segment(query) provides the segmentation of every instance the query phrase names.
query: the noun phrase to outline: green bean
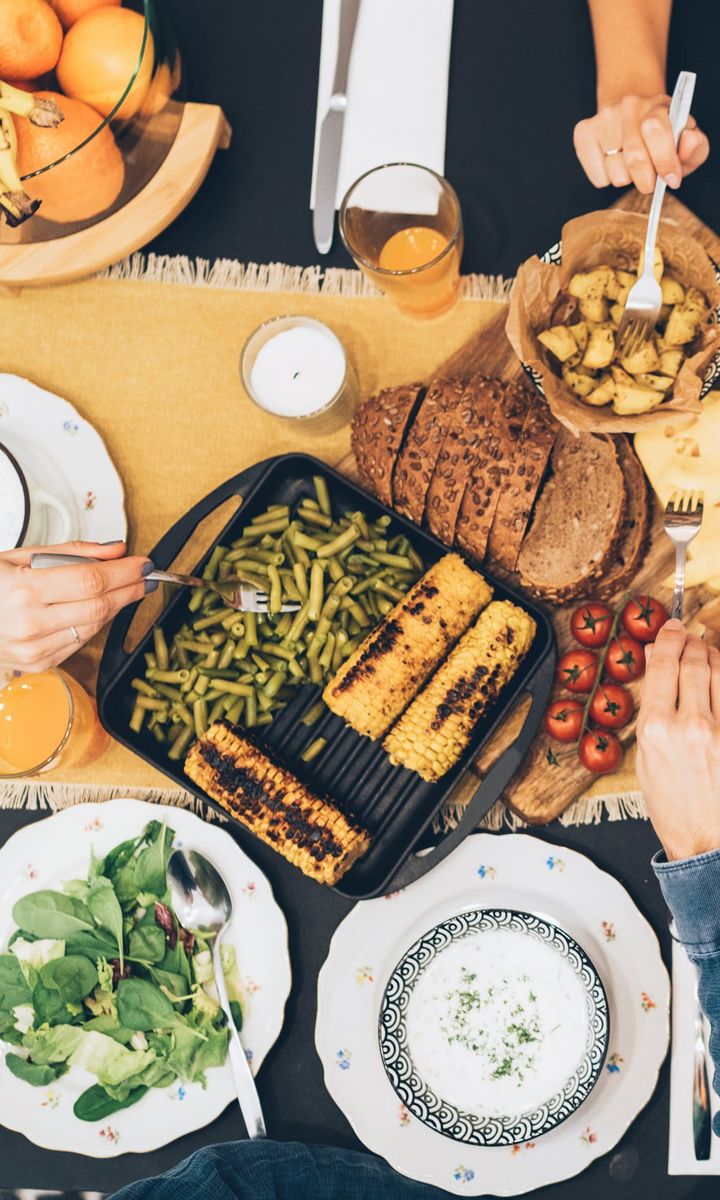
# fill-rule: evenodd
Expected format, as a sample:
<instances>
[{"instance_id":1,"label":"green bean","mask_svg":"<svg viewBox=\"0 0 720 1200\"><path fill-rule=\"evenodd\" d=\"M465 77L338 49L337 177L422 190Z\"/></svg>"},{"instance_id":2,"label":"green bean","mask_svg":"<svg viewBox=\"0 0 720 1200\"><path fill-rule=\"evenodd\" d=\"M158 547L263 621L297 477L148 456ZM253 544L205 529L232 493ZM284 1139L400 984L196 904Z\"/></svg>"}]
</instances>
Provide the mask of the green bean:
<instances>
[{"instance_id":1,"label":"green bean","mask_svg":"<svg viewBox=\"0 0 720 1200\"><path fill-rule=\"evenodd\" d=\"M247 612L244 614L245 620L245 635L249 646L258 646L257 625L257 620L255 612Z\"/></svg>"},{"instance_id":2,"label":"green bean","mask_svg":"<svg viewBox=\"0 0 720 1200\"><path fill-rule=\"evenodd\" d=\"M287 635L292 623L292 612L286 612L281 616L274 629L274 634L276 638L284 639Z\"/></svg>"},{"instance_id":3,"label":"green bean","mask_svg":"<svg viewBox=\"0 0 720 1200\"><path fill-rule=\"evenodd\" d=\"M302 719L301 723L306 726L311 726L317 722L326 710L323 700L318 700L310 707Z\"/></svg>"},{"instance_id":4,"label":"green bean","mask_svg":"<svg viewBox=\"0 0 720 1200\"><path fill-rule=\"evenodd\" d=\"M173 761L178 761L188 747L194 735L194 729L191 727L186 727L173 743L168 752L168 758Z\"/></svg>"},{"instance_id":5,"label":"green bean","mask_svg":"<svg viewBox=\"0 0 720 1200\"><path fill-rule=\"evenodd\" d=\"M385 553L377 550L371 555L375 560L382 565L394 567L402 569L411 570L413 566L411 559L407 556Z\"/></svg>"},{"instance_id":6,"label":"green bean","mask_svg":"<svg viewBox=\"0 0 720 1200\"><path fill-rule=\"evenodd\" d=\"M157 661L157 666L163 670L167 670L169 663L169 652L165 637L162 628L156 625L153 629L153 636L154 650Z\"/></svg>"},{"instance_id":7,"label":"green bean","mask_svg":"<svg viewBox=\"0 0 720 1200\"><path fill-rule=\"evenodd\" d=\"M136 703L133 708L132 714L130 719L129 726L130 730L136 733L140 733L146 716L146 710Z\"/></svg>"},{"instance_id":8,"label":"green bean","mask_svg":"<svg viewBox=\"0 0 720 1200\"><path fill-rule=\"evenodd\" d=\"M360 628L366 628L370 622L366 613L362 607L348 596L341 600L341 606L347 609Z\"/></svg>"},{"instance_id":9,"label":"green bean","mask_svg":"<svg viewBox=\"0 0 720 1200\"><path fill-rule=\"evenodd\" d=\"M322 737L318 737L305 749L301 755L301 760L306 763L312 762L324 749L327 744L327 739Z\"/></svg>"},{"instance_id":10,"label":"green bean","mask_svg":"<svg viewBox=\"0 0 720 1200\"><path fill-rule=\"evenodd\" d=\"M242 638L245 633L246 625L246 621L236 619L229 627L228 632L236 639ZM245 614L246 618L247 614Z\"/></svg>"},{"instance_id":11,"label":"green bean","mask_svg":"<svg viewBox=\"0 0 720 1200\"><path fill-rule=\"evenodd\" d=\"M317 499L310 497L306 497L299 502L306 507L310 508L315 511L320 511L320 506Z\"/></svg>"},{"instance_id":12,"label":"green bean","mask_svg":"<svg viewBox=\"0 0 720 1200\"><path fill-rule=\"evenodd\" d=\"M190 672L188 669L184 668L173 671L157 668L148 672L148 678L155 682L175 684L185 683L189 678Z\"/></svg>"},{"instance_id":13,"label":"green bean","mask_svg":"<svg viewBox=\"0 0 720 1200\"><path fill-rule=\"evenodd\" d=\"M168 705L167 700L139 695L135 702L135 706L148 711L168 712Z\"/></svg>"},{"instance_id":14,"label":"green bean","mask_svg":"<svg viewBox=\"0 0 720 1200\"><path fill-rule=\"evenodd\" d=\"M270 564L267 569L270 587L269 602L269 610L271 614L278 614L282 605L282 585L277 566Z\"/></svg>"},{"instance_id":15,"label":"green bean","mask_svg":"<svg viewBox=\"0 0 720 1200\"><path fill-rule=\"evenodd\" d=\"M263 642L261 645L261 649L265 652L289 663L294 656L292 652L272 642Z\"/></svg>"},{"instance_id":16,"label":"green bean","mask_svg":"<svg viewBox=\"0 0 720 1200\"><path fill-rule=\"evenodd\" d=\"M146 664L146 668L150 669L153 668L157 668L158 664L156 656L154 653L145 653L144 656Z\"/></svg>"},{"instance_id":17,"label":"green bean","mask_svg":"<svg viewBox=\"0 0 720 1200\"><path fill-rule=\"evenodd\" d=\"M181 722L187 726L192 727L194 726L193 716L189 708L186 704L173 704L172 714L178 718Z\"/></svg>"},{"instance_id":18,"label":"green bean","mask_svg":"<svg viewBox=\"0 0 720 1200\"><path fill-rule=\"evenodd\" d=\"M226 695L222 700L223 711L226 716L232 708L238 703L245 703L243 698L238 699L232 695Z\"/></svg>"},{"instance_id":19,"label":"green bean","mask_svg":"<svg viewBox=\"0 0 720 1200\"><path fill-rule=\"evenodd\" d=\"M213 648L206 656L202 664L200 665L210 668L216 668L219 658L219 652Z\"/></svg>"},{"instance_id":20,"label":"green bean","mask_svg":"<svg viewBox=\"0 0 720 1200\"><path fill-rule=\"evenodd\" d=\"M293 567L297 561L297 557L295 549L288 536L288 531L284 532L282 544L285 549L285 557L290 566Z\"/></svg>"},{"instance_id":21,"label":"green bean","mask_svg":"<svg viewBox=\"0 0 720 1200\"><path fill-rule=\"evenodd\" d=\"M349 620L347 628L349 633L354 637L362 632L362 626L358 622L353 615L348 613Z\"/></svg>"},{"instance_id":22,"label":"green bean","mask_svg":"<svg viewBox=\"0 0 720 1200\"><path fill-rule=\"evenodd\" d=\"M331 667L332 663L335 645L335 635L332 633L328 633L325 643L319 657L320 664L324 671L328 671Z\"/></svg>"},{"instance_id":23,"label":"green bean","mask_svg":"<svg viewBox=\"0 0 720 1200\"><path fill-rule=\"evenodd\" d=\"M328 516L332 516L332 509L327 482L322 475L313 476L313 480L317 501L322 512Z\"/></svg>"},{"instance_id":24,"label":"green bean","mask_svg":"<svg viewBox=\"0 0 720 1200\"><path fill-rule=\"evenodd\" d=\"M185 727L181 722L170 724L168 728L168 741L172 744L180 735Z\"/></svg>"},{"instance_id":25,"label":"green bean","mask_svg":"<svg viewBox=\"0 0 720 1200\"><path fill-rule=\"evenodd\" d=\"M281 576L283 585L283 592L289 601L296 603L301 603L305 598L296 585L294 577L290 572L281 572Z\"/></svg>"},{"instance_id":26,"label":"green bean","mask_svg":"<svg viewBox=\"0 0 720 1200\"><path fill-rule=\"evenodd\" d=\"M421 572L424 568L423 562L420 556L414 548L411 545L408 550L407 555L415 569Z\"/></svg>"},{"instance_id":27,"label":"green bean","mask_svg":"<svg viewBox=\"0 0 720 1200\"><path fill-rule=\"evenodd\" d=\"M262 578L267 574L268 563L263 561L256 561L243 558L236 560L232 563L233 575L244 578L249 577L250 582Z\"/></svg>"},{"instance_id":28,"label":"green bean","mask_svg":"<svg viewBox=\"0 0 720 1200\"><path fill-rule=\"evenodd\" d=\"M240 723L245 703L244 698L238 698L226 712L225 714L227 719L231 724L236 725Z\"/></svg>"},{"instance_id":29,"label":"green bean","mask_svg":"<svg viewBox=\"0 0 720 1200\"><path fill-rule=\"evenodd\" d=\"M193 686L193 689L196 695L204 695L208 689L209 685L209 675L200 675L198 670L198 676ZM205 669L209 671L211 669L207 668Z\"/></svg>"},{"instance_id":30,"label":"green bean","mask_svg":"<svg viewBox=\"0 0 720 1200\"><path fill-rule=\"evenodd\" d=\"M330 529L333 523L332 518L320 512L314 511L306 508L300 507L298 511L298 516L303 520L310 524L325 529Z\"/></svg>"},{"instance_id":31,"label":"green bean","mask_svg":"<svg viewBox=\"0 0 720 1200\"><path fill-rule=\"evenodd\" d=\"M274 630L271 624L266 619L261 619L258 624L259 635L266 640L273 638Z\"/></svg>"},{"instance_id":32,"label":"green bean","mask_svg":"<svg viewBox=\"0 0 720 1200\"><path fill-rule=\"evenodd\" d=\"M382 529L386 529L391 523L392 518L389 516L384 514L376 519L375 524Z\"/></svg>"},{"instance_id":33,"label":"green bean","mask_svg":"<svg viewBox=\"0 0 720 1200\"><path fill-rule=\"evenodd\" d=\"M331 590L330 595L342 598L355 588L355 581L351 576L343 575L335 583Z\"/></svg>"},{"instance_id":34,"label":"green bean","mask_svg":"<svg viewBox=\"0 0 720 1200\"><path fill-rule=\"evenodd\" d=\"M305 676L305 673L302 667L295 657L294 657L288 661L288 669L290 674L296 679L303 680Z\"/></svg>"},{"instance_id":35,"label":"green bean","mask_svg":"<svg viewBox=\"0 0 720 1200\"><path fill-rule=\"evenodd\" d=\"M219 692L233 694L231 695L246 697L253 694L253 686L246 684L241 684L234 681L221 679L211 679L212 690Z\"/></svg>"},{"instance_id":36,"label":"green bean","mask_svg":"<svg viewBox=\"0 0 720 1200\"><path fill-rule=\"evenodd\" d=\"M178 689L159 683L156 688L156 689L160 696L172 701L182 701L183 697L183 693Z\"/></svg>"},{"instance_id":37,"label":"green bean","mask_svg":"<svg viewBox=\"0 0 720 1200\"><path fill-rule=\"evenodd\" d=\"M208 724L211 725L215 723L224 712L223 702L224 697L215 700L209 712L208 719Z\"/></svg>"},{"instance_id":38,"label":"green bean","mask_svg":"<svg viewBox=\"0 0 720 1200\"><path fill-rule=\"evenodd\" d=\"M289 630L286 636L286 640L294 643L298 642L304 631L310 619L310 603L309 599L298 611L295 615Z\"/></svg>"},{"instance_id":39,"label":"green bean","mask_svg":"<svg viewBox=\"0 0 720 1200\"><path fill-rule=\"evenodd\" d=\"M324 571L321 563L317 560L312 563L311 570L308 609L309 619L312 621L318 621L323 604L324 592Z\"/></svg>"},{"instance_id":40,"label":"green bean","mask_svg":"<svg viewBox=\"0 0 720 1200\"><path fill-rule=\"evenodd\" d=\"M323 674L322 669L317 658L308 659L309 663L309 670L311 682L315 684L320 684L323 679Z\"/></svg>"},{"instance_id":41,"label":"green bean","mask_svg":"<svg viewBox=\"0 0 720 1200\"><path fill-rule=\"evenodd\" d=\"M224 644L226 637L223 633L217 632L208 635L209 639L213 647L216 648Z\"/></svg>"},{"instance_id":42,"label":"green bean","mask_svg":"<svg viewBox=\"0 0 720 1200\"><path fill-rule=\"evenodd\" d=\"M278 503L275 503L267 506L267 513L273 512L274 513L278 512L287 513L289 512L289 507L290 506Z\"/></svg>"},{"instance_id":43,"label":"green bean","mask_svg":"<svg viewBox=\"0 0 720 1200\"><path fill-rule=\"evenodd\" d=\"M188 602L188 609L190 612L194 612L200 609L207 594L207 589L201 588L194 588Z\"/></svg>"},{"instance_id":44,"label":"green bean","mask_svg":"<svg viewBox=\"0 0 720 1200\"><path fill-rule=\"evenodd\" d=\"M321 546L317 551L318 558L327 558L336 555L354 544L360 536L360 532L357 527L353 524L342 533L338 535L331 541Z\"/></svg>"},{"instance_id":45,"label":"green bean","mask_svg":"<svg viewBox=\"0 0 720 1200\"><path fill-rule=\"evenodd\" d=\"M271 533L282 532L289 526L289 520L288 515L277 517L273 514L271 519L263 520L257 518L250 526L246 527L243 531L244 536L259 534L265 535Z\"/></svg>"},{"instance_id":46,"label":"green bean","mask_svg":"<svg viewBox=\"0 0 720 1200\"><path fill-rule=\"evenodd\" d=\"M260 670L266 670L268 666L267 662L259 653L253 652L251 657L256 666Z\"/></svg>"},{"instance_id":47,"label":"green bean","mask_svg":"<svg viewBox=\"0 0 720 1200\"><path fill-rule=\"evenodd\" d=\"M246 658L249 648L249 640L245 636L238 641L233 657L235 661L241 661Z\"/></svg>"},{"instance_id":48,"label":"green bean","mask_svg":"<svg viewBox=\"0 0 720 1200\"><path fill-rule=\"evenodd\" d=\"M331 580L335 583L345 576L345 572L344 565L334 555L327 560L327 567Z\"/></svg>"},{"instance_id":49,"label":"green bean","mask_svg":"<svg viewBox=\"0 0 720 1200\"><path fill-rule=\"evenodd\" d=\"M402 600L406 593L392 586L382 579L376 579L373 583L373 590L396 601Z\"/></svg>"},{"instance_id":50,"label":"green bean","mask_svg":"<svg viewBox=\"0 0 720 1200\"><path fill-rule=\"evenodd\" d=\"M246 556L249 561L255 561L259 563L272 564L279 566L283 564L285 560L285 556L283 552L278 550L270 550L255 548L249 548Z\"/></svg>"},{"instance_id":51,"label":"green bean","mask_svg":"<svg viewBox=\"0 0 720 1200\"><path fill-rule=\"evenodd\" d=\"M205 695L206 700L209 702L214 702L223 697L225 693L222 692L219 688L209 687Z\"/></svg>"},{"instance_id":52,"label":"green bean","mask_svg":"<svg viewBox=\"0 0 720 1200\"><path fill-rule=\"evenodd\" d=\"M301 529L297 529L294 533L293 542L295 546L305 550L318 551L322 545L320 537L315 535L311 536L304 533Z\"/></svg>"},{"instance_id":53,"label":"green bean","mask_svg":"<svg viewBox=\"0 0 720 1200\"><path fill-rule=\"evenodd\" d=\"M152 733L158 743L163 744L167 741L167 736L162 726L157 724L152 727Z\"/></svg>"},{"instance_id":54,"label":"green bean","mask_svg":"<svg viewBox=\"0 0 720 1200\"><path fill-rule=\"evenodd\" d=\"M335 617L342 601L342 597L339 593L331 594L326 598L321 611L319 625L329 628L330 623Z\"/></svg>"},{"instance_id":55,"label":"green bean","mask_svg":"<svg viewBox=\"0 0 720 1200\"><path fill-rule=\"evenodd\" d=\"M144 680L138 679L133 679L130 686L135 690L147 696L152 697L156 696L156 690L148 683Z\"/></svg>"},{"instance_id":56,"label":"green bean","mask_svg":"<svg viewBox=\"0 0 720 1200\"><path fill-rule=\"evenodd\" d=\"M213 649L212 643L208 641L201 641L198 639L183 638L178 640L178 644L191 653L205 655Z\"/></svg>"},{"instance_id":57,"label":"green bean","mask_svg":"<svg viewBox=\"0 0 720 1200\"><path fill-rule=\"evenodd\" d=\"M245 707L245 724L246 728L252 728L257 722L257 700L254 690L252 695L247 697Z\"/></svg>"},{"instance_id":58,"label":"green bean","mask_svg":"<svg viewBox=\"0 0 720 1200\"><path fill-rule=\"evenodd\" d=\"M222 669L219 665L207 667L203 666L198 668L198 672L202 676L212 680L217 679L233 680L237 679L237 670L229 668Z\"/></svg>"},{"instance_id":59,"label":"green bean","mask_svg":"<svg viewBox=\"0 0 720 1200\"><path fill-rule=\"evenodd\" d=\"M176 640L173 641L173 650L177 657L178 664L182 667L188 667L190 663L189 657L186 651L182 647L178 645Z\"/></svg>"},{"instance_id":60,"label":"green bean","mask_svg":"<svg viewBox=\"0 0 720 1200\"><path fill-rule=\"evenodd\" d=\"M194 702L193 709L194 728L197 737L202 738L208 726L208 709L207 700L202 697Z\"/></svg>"},{"instance_id":61,"label":"green bean","mask_svg":"<svg viewBox=\"0 0 720 1200\"><path fill-rule=\"evenodd\" d=\"M343 659L347 659L355 650L362 641L362 636L354 636L356 637L349 638L342 651Z\"/></svg>"},{"instance_id":62,"label":"green bean","mask_svg":"<svg viewBox=\"0 0 720 1200\"><path fill-rule=\"evenodd\" d=\"M220 654L217 667L223 670L229 667L233 659L236 646L236 642L232 638L228 638Z\"/></svg>"},{"instance_id":63,"label":"green bean","mask_svg":"<svg viewBox=\"0 0 720 1200\"><path fill-rule=\"evenodd\" d=\"M272 674L264 688L264 694L270 698L274 698L284 683L286 678L285 672L280 670L275 670Z\"/></svg>"},{"instance_id":64,"label":"green bean","mask_svg":"<svg viewBox=\"0 0 720 1200\"><path fill-rule=\"evenodd\" d=\"M275 706L275 700L273 696L267 695L263 689L259 689L256 693L257 703L262 712L270 712Z\"/></svg>"},{"instance_id":65,"label":"green bean","mask_svg":"<svg viewBox=\"0 0 720 1200\"><path fill-rule=\"evenodd\" d=\"M375 623L379 618L379 611L376 598L374 593L371 589L360 597L360 602L370 617Z\"/></svg>"},{"instance_id":66,"label":"green bean","mask_svg":"<svg viewBox=\"0 0 720 1200\"><path fill-rule=\"evenodd\" d=\"M233 628L243 624L238 612L233 608L231 611L221 622L222 628L231 635Z\"/></svg>"},{"instance_id":67,"label":"green bean","mask_svg":"<svg viewBox=\"0 0 720 1200\"><path fill-rule=\"evenodd\" d=\"M219 565L225 554L225 548L217 544L213 550L209 559L202 573L202 578L208 581L215 581Z\"/></svg>"},{"instance_id":68,"label":"green bean","mask_svg":"<svg viewBox=\"0 0 720 1200\"><path fill-rule=\"evenodd\" d=\"M391 601L384 597L381 596L376 598L377 607L380 615L385 616L389 614L394 607L392 601Z\"/></svg>"},{"instance_id":69,"label":"green bean","mask_svg":"<svg viewBox=\"0 0 720 1200\"><path fill-rule=\"evenodd\" d=\"M347 635L343 629L339 629L336 635L332 664L332 671L337 672L341 666L343 658L342 653L343 648L347 640Z\"/></svg>"},{"instance_id":70,"label":"green bean","mask_svg":"<svg viewBox=\"0 0 720 1200\"><path fill-rule=\"evenodd\" d=\"M255 721L256 726L266 726L271 724L273 720L272 712L263 712L257 716L256 723Z\"/></svg>"}]
</instances>

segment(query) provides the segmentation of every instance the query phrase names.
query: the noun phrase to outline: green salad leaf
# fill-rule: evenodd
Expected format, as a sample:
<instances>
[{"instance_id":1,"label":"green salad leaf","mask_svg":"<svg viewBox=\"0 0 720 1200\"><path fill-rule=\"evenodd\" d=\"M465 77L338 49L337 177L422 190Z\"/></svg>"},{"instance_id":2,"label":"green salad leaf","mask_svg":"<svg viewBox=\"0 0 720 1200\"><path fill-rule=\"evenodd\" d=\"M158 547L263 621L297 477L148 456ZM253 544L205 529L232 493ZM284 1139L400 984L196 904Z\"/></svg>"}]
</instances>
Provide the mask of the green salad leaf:
<instances>
[{"instance_id":1,"label":"green salad leaf","mask_svg":"<svg viewBox=\"0 0 720 1200\"><path fill-rule=\"evenodd\" d=\"M148 964L158 964L162 962L166 953L166 937L164 931L154 924L141 924L132 931L129 941L129 957Z\"/></svg>"},{"instance_id":2,"label":"green salad leaf","mask_svg":"<svg viewBox=\"0 0 720 1200\"><path fill-rule=\"evenodd\" d=\"M13 1075L35 1087L42 1087L47 1086L56 1080L67 1069L63 1063L55 1066L37 1064L12 1053L8 1053L5 1060L6 1065Z\"/></svg>"},{"instance_id":3,"label":"green salad leaf","mask_svg":"<svg viewBox=\"0 0 720 1200\"><path fill-rule=\"evenodd\" d=\"M124 946L123 913L112 883L105 876L97 876L90 886L87 898L87 907L98 925L112 934L115 940L115 950L120 963L120 970L124 970Z\"/></svg>"},{"instance_id":4,"label":"green salad leaf","mask_svg":"<svg viewBox=\"0 0 720 1200\"><path fill-rule=\"evenodd\" d=\"M49 890L40 890L29 894L17 901L12 910L13 920L21 929L39 938L69 939L75 934L86 933L94 930L94 921L89 909L80 900L60 892Z\"/></svg>"},{"instance_id":5,"label":"green salad leaf","mask_svg":"<svg viewBox=\"0 0 720 1200\"><path fill-rule=\"evenodd\" d=\"M32 993L17 957L12 954L0 954L0 1011L11 1010L18 1005L30 1003L32 999Z\"/></svg>"},{"instance_id":6,"label":"green salad leaf","mask_svg":"<svg viewBox=\"0 0 720 1200\"><path fill-rule=\"evenodd\" d=\"M48 961L39 971L39 980L46 990L59 992L65 1004L84 999L98 983L98 973L96 967L87 957L79 955L66 955L66 956Z\"/></svg>"},{"instance_id":7,"label":"green salad leaf","mask_svg":"<svg viewBox=\"0 0 720 1200\"><path fill-rule=\"evenodd\" d=\"M74 1115L81 1120L91 1122L102 1120L118 1111L132 1106L145 1095L148 1089L146 1086L139 1086L129 1091L125 1101L120 1101L112 1098L102 1086L95 1084L88 1088L76 1101L73 1108Z\"/></svg>"},{"instance_id":8,"label":"green salad leaf","mask_svg":"<svg viewBox=\"0 0 720 1200\"><path fill-rule=\"evenodd\" d=\"M119 1020L125 1027L143 1032L167 1028L175 1024L179 1016L172 1003L158 987L146 980L138 978L128 978L119 980L117 991L117 1006Z\"/></svg>"}]
</instances>

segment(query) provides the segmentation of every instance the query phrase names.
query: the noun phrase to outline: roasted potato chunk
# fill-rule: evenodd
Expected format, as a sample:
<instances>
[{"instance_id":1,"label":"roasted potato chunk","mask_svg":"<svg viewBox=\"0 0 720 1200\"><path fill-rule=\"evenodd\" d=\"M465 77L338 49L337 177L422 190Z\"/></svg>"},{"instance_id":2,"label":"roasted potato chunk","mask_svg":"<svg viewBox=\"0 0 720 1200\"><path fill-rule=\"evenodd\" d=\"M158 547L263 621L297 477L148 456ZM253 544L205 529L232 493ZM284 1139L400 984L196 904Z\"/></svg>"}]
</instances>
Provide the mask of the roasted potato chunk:
<instances>
[{"instance_id":1,"label":"roasted potato chunk","mask_svg":"<svg viewBox=\"0 0 720 1200\"><path fill-rule=\"evenodd\" d=\"M577 395L584 398L596 387L596 379L595 375L580 368L576 369L570 366L567 363L563 365L562 374L563 379L568 385Z\"/></svg>"},{"instance_id":2,"label":"roasted potato chunk","mask_svg":"<svg viewBox=\"0 0 720 1200\"><path fill-rule=\"evenodd\" d=\"M628 384L616 382L613 403L614 411L620 415L634 415L649 411L662 402L663 394L653 388L640 385L635 382Z\"/></svg>"},{"instance_id":3,"label":"roasted potato chunk","mask_svg":"<svg viewBox=\"0 0 720 1200\"><path fill-rule=\"evenodd\" d=\"M672 276L666 274L661 281L662 299L663 305L675 305L683 302L685 298L685 290L681 284Z\"/></svg>"},{"instance_id":4,"label":"roasted potato chunk","mask_svg":"<svg viewBox=\"0 0 720 1200\"><path fill-rule=\"evenodd\" d=\"M586 350L582 359L583 366L589 369L598 370L609 366L615 354L615 341L613 329L609 326L599 325L591 329Z\"/></svg>"},{"instance_id":5,"label":"roasted potato chunk","mask_svg":"<svg viewBox=\"0 0 720 1200\"><path fill-rule=\"evenodd\" d=\"M556 326L538 334L538 339L559 361L564 363L578 352L577 344L569 328L565 326Z\"/></svg>"},{"instance_id":6,"label":"roasted potato chunk","mask_svg":"<svg viewBox=\"0 0 720 1200\"><path fill-rule=\"evenodd\" d=\"M607 299L600 297L595 298L582 298L580 301L580 312L585 321L592 324L599 324L606 323L608 318L608 308Z\"/></svg>"},{"instance_id":7,"label":"roasted potato chunk","mask_svg":"<svg viewBox=\"0 0 720 1200\"><path fill-rule=\"evenodd\" d=\"M673 377L677 375L685 358L684 352L679 349L666 349L664 350L659 350L659 371L664 375Z\"/></svg>"},{"instance_id":8,"label":"roasted potato chunk","mask_svg":"<svg viewBox=\"0 0 720 1200\"><path fill-rule=\"evenodd\" d=\"M640 374L635 377L637 383L647 387L651 387L657 391L665 393L673 387L674 379L665 375L653 373L648 373L644 374Z\"/></svg>"},{"instance_id":9,"label":"roasted potato chunk","mask_svg":"<svg viewBox=\"0 0 720 1200\"><path fill-rule=\"evenodd\" d=\"M605 375L599 385L597 386L584 398L587 403L594 406L600 406L608 404L614 400L615 394L615 383L611 375Z\"/></svg>"},{"instance_id":10,"label":"roasted potato chunk","mask_svg":"<svg viewBox=\"0 0 720 1200\"><path fill-rule=\"evenodd\" d=\"M664 333L664 342L670 347L685 345L693 341L697 335L701 322L701 317L699 313L691 309L687 309L684 304L675 307L668 318Z\"/></svg>"},{"instance_id":11,"label":"roasted potato chunk","mask_svg":"<svg viewBox=\"0 0 720 1200\"><path fill-rule=\"evenodd\" d=\"M577 273L571 277L568 287L569 292L580 299L593 300L606 298L615 299L617 294L618 282L613 268L606 266L600 266L588 272Z\"/></svg>"},{"instance_id":12,"label":"roasted potato chunk","mask_svg":"<svg viewBox=\"0 0 720 1200\"><path fill-rule=\"evenodd\" d=\"M584 321L581 321L569 326L571 332L580 351L584 351L587 345L589 336L588 324Z\"/></svg>"},{"instance_id":13,"label":"roasted potato chunk","mask_svg":"<svg viewBox=\"0 0 720 1200\"><path fill-rule=\"evenodd\" d=\"M631 353L620 360L622 366L629 374L634 375L653 372L658 365L658 355L653 341L647 340Z\"/></svg>"}]
</instances>

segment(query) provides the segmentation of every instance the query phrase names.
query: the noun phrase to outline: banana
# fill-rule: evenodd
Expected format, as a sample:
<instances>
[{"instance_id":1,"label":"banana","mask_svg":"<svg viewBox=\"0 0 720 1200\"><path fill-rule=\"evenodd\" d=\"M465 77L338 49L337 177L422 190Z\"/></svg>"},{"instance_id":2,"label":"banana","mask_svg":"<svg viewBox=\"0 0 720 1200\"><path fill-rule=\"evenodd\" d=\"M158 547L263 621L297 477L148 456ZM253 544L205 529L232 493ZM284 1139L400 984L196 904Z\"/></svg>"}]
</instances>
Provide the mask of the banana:
<instances>
[{"instance_id":1,"label":"banana","mask_svg":"<svg viewBox=\"0 0 720 1200\"><path fill-rule=\"evenodd\" d=\"M40 205L40 201L30 197L25 190L16 165L17 138L12 116L4 109L0 107L0 213L4 214L7 224L14 227L20 224L35 213Z\"/></svg>"},{"instance_id":2,"label":"banana","mask_svg":"<svg viewBox=\"0 0 720 1200\"><path fill-rule=\"evenodd\" d=\"M41 98L0 80L0 107L15 115L28 118L32 124L43 127L54 128L64 119L64 115L56 103L52 100Z\"/></svg>"}]
</instances>

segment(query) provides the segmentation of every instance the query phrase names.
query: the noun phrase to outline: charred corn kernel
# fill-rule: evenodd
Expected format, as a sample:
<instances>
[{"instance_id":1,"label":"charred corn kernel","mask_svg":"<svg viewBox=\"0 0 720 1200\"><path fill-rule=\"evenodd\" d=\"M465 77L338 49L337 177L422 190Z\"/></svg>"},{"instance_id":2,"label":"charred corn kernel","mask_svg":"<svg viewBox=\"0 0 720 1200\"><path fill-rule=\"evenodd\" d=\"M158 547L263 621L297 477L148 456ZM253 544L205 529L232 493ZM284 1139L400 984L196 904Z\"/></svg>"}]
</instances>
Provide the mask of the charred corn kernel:
<instances>
[{"instance_id":1,"label":"charred corn kernel","mask_svg":"<svg viewBox=\"0 0 720 1200\"><path fill-rule=\"evenodd\" d=\"M515 673L519 664L531 646L536 627L531 617L508 600L490 603L387 736L383 744L393 763L414 771L427 781L437 781L456 764L468 744L477 721L486 712Z\"/></svg>"},{"instance_id":2,"label":"charred corn kernel","mask_svg":"<svg viewBox=\"0 0 720 1200\"><path fill-rule=\"evenodd\" d=\"M320 882L333 885L370 846L370 837L328 801L315 796L282 765L226 724L221 722L210 727L201 740L195 743L185 760L185 772L232 816L308 875Z\"/></svg>"},{"instance_id":3,"label":"charred corn kernel","mask_svg":"<svg viewBox=\"0 0 720 1200\"><path fill-rule=\"evenodd\" d=\"M470 569L458 555L450 553L440 559L391 610L377 627L346 660L324 690L323 697L328 707L360 733L376 739L384 735L476 615L491 600L492 590L480 574Z\"/></svg>"}]
</instances>

